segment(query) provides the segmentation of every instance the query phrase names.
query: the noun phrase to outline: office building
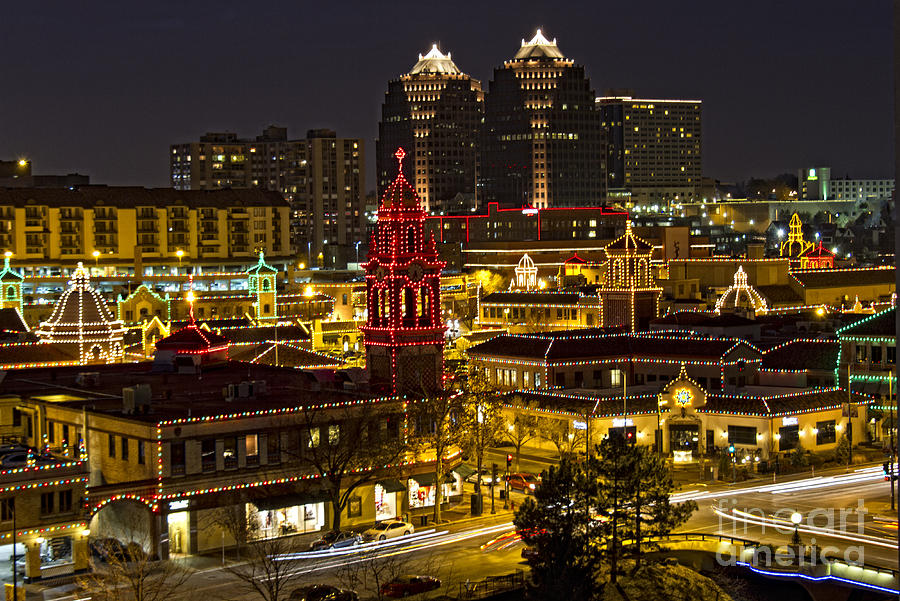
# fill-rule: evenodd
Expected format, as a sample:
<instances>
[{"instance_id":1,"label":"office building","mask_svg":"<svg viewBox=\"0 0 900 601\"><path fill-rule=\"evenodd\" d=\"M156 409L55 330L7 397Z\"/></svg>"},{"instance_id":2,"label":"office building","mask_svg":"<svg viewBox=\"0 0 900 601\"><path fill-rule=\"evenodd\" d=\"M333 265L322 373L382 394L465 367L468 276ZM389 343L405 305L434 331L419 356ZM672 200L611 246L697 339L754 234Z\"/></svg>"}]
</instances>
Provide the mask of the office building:
<instances>
[{"instance_id":1,"label":"office building","mask_svg":"<svg viewBox=\"0 0 900 601\"><path fill-rule=\"evenodd\" d=\"M593 92L583 66L564 56L555 40L549 41L539 30L530 42L524 40L514 57L495 69L486 99L480 171L483 184L483 202L497 202L503 208L532 206L536 208L549 207L600 206L604 198L604 184L602 176L602 144L599 112L595 110Z\"/></svg>"},{"instance_id":2,"label":"office building","mask_svg":"<svg viewBox=\"0 0 900 601\"><path fill-rule=\"evenodd\" d=\"M450 53L444 55L435 44L426 55L419 55L419 59L409 72L389 82L379 125L379 138L376 145L378 192L382 195L394 179L396 164L393 154L399 146L409 153L404 175L416 190L427 212L444 212L452 209L450 201L458 195L472 197L476 196L478 136L483 109L483 95L480 82L463 73L452 60Z\"/></svg>"},{"instance_id":3,"label":"office building","mask_svg":"<svg viewBox=\"0 0 900 601\"><path fill-rule=\"evenodd\" d=\"M895 179L853 179L848 177L840 178L832 178L832 171L830 167L812 167L800 170L798 176L800 191L800 200L851 200L859 202L865 202L870 201L879 202L891 200L895 185Z\"/></svg>"},{"instance_id":4,"label":"office building","mask_svg":"<svg viewBox=\"0 0 900 601\"><path fill-rule=\"evenodd\" d=\"M621 203L630 208L636 206L666 206L674 200L684 201L695 199L701 187L702 161L701 121L702 100L643 99L624 94L611 94L596 99L605 136L606 186L610 197L619 199Z\"/></svg>"},{"instance_id":5,"label":"office building","mask_svg":"<svg viewBox=\"0 0 900 601\"><path fill-rule=\"evenodd\" d=\"M239 138L235 133L208 133L195 142L172 145L170 149L170 170L172 186L178 190L207 190L227 188L259 188L279 192L290 204L291 212L290 221L291 245L298 261L313 266L333 267L346 264L355 250L355 244L365 239L365 192L364 141L358 138L340 138L331 130L309 130L305 139L289 140L286 128L271 126L253 140Z\"/></svg>"},{"instance_id":6,"label":"office building","mask_svg":"<svg viewBox=\"0 0 900 601\"><path fill-rule=\"evenodd\" d=\"M131 187L88 186L75 189L0 189L0 252L11 252L14 264L31 267L31 275L48 275L75 268L80 261L96 270L141 274L162 268L172 271L185 260L197 268L217 271L254 264L260 250L276 262L292 261L293 257L289 245L290 206L278 193L259 190L188 191Z\"/></svg>"}]
</instances>

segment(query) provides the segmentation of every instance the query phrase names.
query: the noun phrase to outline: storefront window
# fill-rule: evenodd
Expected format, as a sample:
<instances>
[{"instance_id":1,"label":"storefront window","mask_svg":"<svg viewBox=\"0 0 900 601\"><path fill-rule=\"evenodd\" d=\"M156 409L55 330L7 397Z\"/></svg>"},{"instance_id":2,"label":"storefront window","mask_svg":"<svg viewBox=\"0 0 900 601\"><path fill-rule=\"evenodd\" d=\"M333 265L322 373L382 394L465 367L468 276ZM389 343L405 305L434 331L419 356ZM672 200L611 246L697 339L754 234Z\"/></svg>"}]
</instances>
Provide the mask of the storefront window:
<instances>
[{"instance_id":1,"label":"storefront window","mask_svg":"<svg viewBox=\"0 0 900 601\"><path fill-rule=\"evenodd\" d=\"M375 500L375 519L378 521L393 518L397 516L397 509L398 496L396 492L390 493L386 492L380 483L376 483L374 488Z\"/></svg>"},{"instance_id":2,"label":"storefront window","mask_svg":"<svg viewBox=\"0 0 900 601\"><path fill-rule=\"evenodd\" d=\"M757 429L754 427L728 425L728 443L752 446L757 446Z\"/></svg>"},{"instance_id":3,"label":"storefront window","mask_svg":"<svg viewBox=\"0 0 900 601\"><path fill-rule=\"evenodd\" d=\"M799 426L795 425L791 426L784 426L779 429L779 451L789 451L799 446Z\"/></svg>"},{"instance_id":4,"label":"storefront window","mask_svg":"<svg viewBox=\"0 0 900 601\"><path fill-rule=\"evenodd\" d=\"M422 485L414 479L408 479L409 501L409 505L410 509L423 507L434 506L435 502L436 489L434 485ZM447 502L452 494L458 494L460 479L456 478L454 483L448 483L442 484L442 498L443 502Z\"/></svg>"},{"instance_id":5,"label":"storefront window","mask_svg":"<svg viewBox=\"0 0 900 601\"><path fill-rule=\"evenodd\" d=\"M817 422L816 427L817 430L816 435L816 444L819 445L828 444L836 442L836 429L835 420L830 420L828 421Z\"/></svg>"},{"instance_id":6,"label":"storefront window","mask_svg":"<svg viewBox=\"0 0 900 601\"><path fill-rule=\"evenodd\" d=\"M252 519L256 519L260 538L269 538L318 531L324 526L324 503L311 503L313 504L300 505L271 509L258 509L252 504L247 505L248 514Z\"/></svg>"}]
</instances>

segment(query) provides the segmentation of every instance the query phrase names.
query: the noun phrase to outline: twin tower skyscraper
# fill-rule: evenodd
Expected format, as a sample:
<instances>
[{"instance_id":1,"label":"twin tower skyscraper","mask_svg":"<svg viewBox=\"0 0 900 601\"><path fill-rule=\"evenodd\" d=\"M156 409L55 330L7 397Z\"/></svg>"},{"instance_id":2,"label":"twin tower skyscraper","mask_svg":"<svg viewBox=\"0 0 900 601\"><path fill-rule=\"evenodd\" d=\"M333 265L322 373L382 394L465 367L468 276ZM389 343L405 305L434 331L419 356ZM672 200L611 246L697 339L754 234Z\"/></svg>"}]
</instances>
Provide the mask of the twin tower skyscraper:
<instances>
[{"instance_id":1,"label":"twin tower skyscraper","mask_svg":"<svg viewBox=\"0 0 900 601\"><path fill-rule=\"evenodd\" d=\"M436 45L400 78L390 81L382 109L376 153L379 195L390 185L396 174L395 149L405 147L409 155L403 165L405 178L415 187L427 212L456 212L495 201L502 207L564 207L601 205L605 198L601 113L595 109L595 94L582 66L565 57L554 40L547 39L539 29L530 41L523 40L514 57L495 68L487 92L479 81L462 72Z\"/></svg>"}]
</instances>

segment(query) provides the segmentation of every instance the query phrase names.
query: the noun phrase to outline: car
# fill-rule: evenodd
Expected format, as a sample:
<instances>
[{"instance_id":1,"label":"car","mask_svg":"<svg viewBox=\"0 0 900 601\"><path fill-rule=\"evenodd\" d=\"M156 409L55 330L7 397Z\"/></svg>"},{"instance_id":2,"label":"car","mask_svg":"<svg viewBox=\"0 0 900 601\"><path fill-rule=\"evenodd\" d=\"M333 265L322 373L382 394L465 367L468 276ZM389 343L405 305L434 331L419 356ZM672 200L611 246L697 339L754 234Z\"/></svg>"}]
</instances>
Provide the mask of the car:
<instances>
[{"instance_id":1,"label":"car","mask_svg":"<svg viewBox=\"0 0 900 601\"><path fill-rule=\"evenodd\" d=\"M331 549L337 549L349 547L357 545L362 542L362 536L356 533L345 531L330 531L320 538L310 544L310 551L315 551Z\"/></svg>"},{"instance_id":2,"label":"car","mask_svg":"<svg viewBox=\"0 0 900 601\"><path fill-rule=\"evenodd\" d=\"M525 473L514 473L509 476L509 485L512 490L519 490L527 494L533 494L535 490L540 484L540 479L533 474Z\"/></svg>"},{"instance_id":3,"label":"car","mask_svg":"<svg viewBox=\"0 0 900 601\"><path fill-rule=\"evenodd\" d=\"M288 601L358 601L358 596L356 592L337 588L333 586L324 584L317 584L306 586L293 590Z\"/></svg>"},{"instance_id":4,"label":"car","mask_svg":"<svg viewBox=\"0 0 900 601\"><path fill-rule=\"evenodd\" d=\"M105 562L125 562L125 563L145 560L147 556L140 544L133 541L124 543L114 538L100 538L92 540L90 544L91 554L99 560Z\"/></svg>"},{"instance_id":5,"label":"car","mask_svg":"<svg viewBox=\"0 0 900 601\"><path fill-rule=\"evenodd\" d=\"M365 541L382 540L408 535L414 532L414 528L412 524L399 520L387 520L374 524L376 525L367 530L362 534Z\"/></svg>"},{"instance_id":6,"label":"car","mask_svg":"<svg viewBox=\"0 0 900 601\"><path fill-rule=\"evenodd\" d=\"M407 575L398 577L382 585L380 590L381 595L394 598L407 596L431 591L440 588L441 584L440 580L436 578L428 576Z\"/></svg>"},{"instance_id":7,"label":"car","mask_svg":"<svg viewBox=\"0 0 900 601\"><path fill-rule=\"evenodd\" d=\"M526 561L537 557L538 555L537 551L532 547L527 546L522 549L521 553L521 557Z\"/></svg>"},{"instance_id":8,"label":"car","mask_svg":"<svg viewBox=\"0 0 900 601\"><path fill-rule=\"evenodd\" d=\"M480 478L482 486L490 486L492 481L492 477L490 471L487 469L482 469L480 474ZM474 484L479 478L478 472L474 472L464 479L466 482ZM496 482L494 482L495 486L500 484L500 478L498 477Z\"/></svg>"}]
</instances>

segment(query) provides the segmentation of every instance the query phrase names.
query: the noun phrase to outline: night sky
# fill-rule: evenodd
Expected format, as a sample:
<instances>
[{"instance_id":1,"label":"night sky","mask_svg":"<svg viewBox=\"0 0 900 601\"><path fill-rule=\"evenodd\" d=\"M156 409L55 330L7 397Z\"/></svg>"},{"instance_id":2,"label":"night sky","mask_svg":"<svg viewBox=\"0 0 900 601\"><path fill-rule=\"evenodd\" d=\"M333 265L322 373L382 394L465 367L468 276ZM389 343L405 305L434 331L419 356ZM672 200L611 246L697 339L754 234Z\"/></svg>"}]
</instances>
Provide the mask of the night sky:
<instances>
[{"instance_id":1,"label":"night sky","mask_svg":"<svg viewBox=\"0 0 900 601\"><path fill-rule=\"evenodd\" d=\"M809 164L832 166L834 176L893 177L892 53L891 4L888 0L757 2L512 2L252 2L210 1L98 2L7 2L0 10L0 159L30 158L36 174L78 172L90 175L96 184L167 186L169 143L193 141L207 131L233 131L250 138L270 124L288 126L290 138L303 137L308 128L329 127L342 136L363 136L367 144L367 189L374 189L374 140L387 81L407 71L434 40L487 89L493 68L509 58L541 26L548 38L556 37L564 54L585 66L598 95L611 87L631 87L644 97L699 98L704 101L704 175L730 181L794 171Z\"/></svg>"}]
</instances>

